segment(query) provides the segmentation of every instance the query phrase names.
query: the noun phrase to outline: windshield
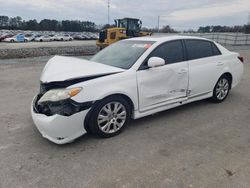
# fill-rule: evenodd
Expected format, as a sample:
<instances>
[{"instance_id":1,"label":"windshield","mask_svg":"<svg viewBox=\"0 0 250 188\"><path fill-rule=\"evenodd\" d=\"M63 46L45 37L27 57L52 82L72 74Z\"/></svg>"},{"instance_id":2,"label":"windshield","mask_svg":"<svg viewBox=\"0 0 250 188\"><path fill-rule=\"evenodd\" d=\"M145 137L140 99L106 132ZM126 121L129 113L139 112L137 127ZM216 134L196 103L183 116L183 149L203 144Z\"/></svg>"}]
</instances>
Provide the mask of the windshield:
<instances>
[{"instance_id":1,"label":"windshield","mask_svg":"<svg viewBox=\"0 0 250 188\"><path fill-rule=\"evenodd\" d=\"M142 41L128 40L124 40L115 43L96 54L91 60L92 61L108 65L125 69L129 69L138 59L154 42L155 41Z\"/></svg>"}]
</instances>

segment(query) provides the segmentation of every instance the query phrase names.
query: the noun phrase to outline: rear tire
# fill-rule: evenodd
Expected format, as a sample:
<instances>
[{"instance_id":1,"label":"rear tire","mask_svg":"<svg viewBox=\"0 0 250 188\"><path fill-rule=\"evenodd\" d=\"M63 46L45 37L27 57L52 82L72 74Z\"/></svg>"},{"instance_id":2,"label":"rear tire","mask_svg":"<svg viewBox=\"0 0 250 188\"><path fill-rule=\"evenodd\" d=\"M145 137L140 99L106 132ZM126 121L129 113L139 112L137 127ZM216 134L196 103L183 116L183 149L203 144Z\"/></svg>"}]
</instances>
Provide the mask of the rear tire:
<instances>
[{"instance_id":1,"label":"rear tire","mask_svg":"<svg viewBox=\"0 0 250 188\"><path fill-rule=\"evenodd\" d=\"M88 128L92 134L98 137L107 138L115 136L121 133L124 128L125 128L130 119L131 113L131 111L128 102L123 98L119 96L113 96L104 99L97 104L92 111L88 122Z\"/></svg>"},{"instance_id":2,"label":"rear tire","mask_svg":"<svg viewBox=\"0 0 250 188\"><path fill-rule=\"evenodd\" d=\"M211 99L212 102L219 103L223 102L227 97L230 91L231 83L231 79L227 76L226 75L222 75L217 82L215 86L213 91L213 95Z\"/></svg>"}]
</instances>

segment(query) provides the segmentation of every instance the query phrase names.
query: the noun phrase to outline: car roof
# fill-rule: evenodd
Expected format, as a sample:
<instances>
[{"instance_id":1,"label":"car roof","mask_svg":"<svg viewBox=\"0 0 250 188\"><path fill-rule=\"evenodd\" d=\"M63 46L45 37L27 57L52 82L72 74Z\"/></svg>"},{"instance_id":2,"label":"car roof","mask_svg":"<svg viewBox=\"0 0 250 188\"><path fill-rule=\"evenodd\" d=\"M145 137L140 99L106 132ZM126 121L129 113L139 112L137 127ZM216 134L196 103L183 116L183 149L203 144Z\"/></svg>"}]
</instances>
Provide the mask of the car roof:
<instances>
[{"instance_id":1,"label":"car roof","mask_svg":"<svg viewBox=\"0 0 250 188\"><path fill-rule=\"evenodd\" d=\"M204 40L211 41L211 40L204 38L200 37L188 36L179 35L163 36L158 36L153 35L153 36L138 37L127 39L127 40L144 41L149 41L162 42L181 39L193 39Z\"/></svg>"}]
</instances>

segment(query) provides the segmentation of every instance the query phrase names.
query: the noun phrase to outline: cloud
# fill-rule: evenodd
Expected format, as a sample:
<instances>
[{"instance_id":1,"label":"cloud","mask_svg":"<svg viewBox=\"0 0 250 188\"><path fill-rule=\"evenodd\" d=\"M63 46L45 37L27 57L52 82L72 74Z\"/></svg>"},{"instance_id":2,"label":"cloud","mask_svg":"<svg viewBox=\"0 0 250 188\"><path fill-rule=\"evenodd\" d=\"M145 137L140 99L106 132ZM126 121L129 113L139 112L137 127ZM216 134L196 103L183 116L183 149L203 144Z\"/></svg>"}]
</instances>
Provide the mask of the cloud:
<instances>
[{"instance_id":1,"label":"cloud","mask_svg":"<svg viewBox=\"0 0 250 188\"><path fill-rule=\"evenodd\" d=\"M197 27L197 25L220 24L230 25L246 23L247 19L248 11L250 11L250 0L194 0L190 1L182 0L156 0L152 1L146 0L128 0L124 1L118 0L110 0L111 5L110 8L110 13L111 19L126 17L136 17L142 19L144 26L156 27L157 23L157 18L159 14L161 17L161 25L169 25L180 28L183 27L187 28ZM19 15L25 19L36 19L40 20L45 18L62 20L65 19L69 19L88 20L93 21L98 24L106 24L108 19L107 12L107 0L0 0L1 5L0 10L1 14L11 16L15 16Z\"/></svg>"},{"instance_id":2,"label":"cloud","mask_svg":"<svg viewBox=\"0 0 250 188\"><path fill-rule=\"evenodd\" d=\"M233 14L245 12L250 10L250 1L248 0L238 0L234 2L220 3L222 4L216 3L212 4L209 6L207 6L199 8L193 8L185 10L178 10L173 12L168 15L168 19L174 21L186 21L203 19L229 16Z\"/></svg>"}]
</instances>

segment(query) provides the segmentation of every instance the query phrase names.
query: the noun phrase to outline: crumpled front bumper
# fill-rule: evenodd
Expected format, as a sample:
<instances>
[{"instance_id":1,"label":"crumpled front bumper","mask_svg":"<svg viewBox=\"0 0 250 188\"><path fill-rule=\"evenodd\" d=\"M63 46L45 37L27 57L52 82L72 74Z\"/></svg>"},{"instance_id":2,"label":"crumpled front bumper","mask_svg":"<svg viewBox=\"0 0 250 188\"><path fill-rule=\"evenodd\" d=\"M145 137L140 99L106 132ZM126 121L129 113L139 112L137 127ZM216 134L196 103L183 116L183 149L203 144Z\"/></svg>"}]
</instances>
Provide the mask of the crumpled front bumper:
<instances>
[{"instance_id":1,"label":"crumpled front bumper","mask_svg":"<svg viewBox=\"0 0 250 188\"><path fill-rule=\"evenodd\" d=\"M49 116L35 112L33 106L35 98L34 97L31 107L31 112L32 118L37 128L44 138L46 138L51 141L57 144L62 144L69 143L73 141L77 138L81 136L86 133L86 131L84 127L84 120L89 110L89 109L81 111L70 116L66 116L55 114L51 116Z\"/></svg>"}]
</instances>

